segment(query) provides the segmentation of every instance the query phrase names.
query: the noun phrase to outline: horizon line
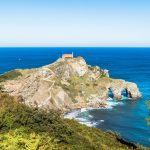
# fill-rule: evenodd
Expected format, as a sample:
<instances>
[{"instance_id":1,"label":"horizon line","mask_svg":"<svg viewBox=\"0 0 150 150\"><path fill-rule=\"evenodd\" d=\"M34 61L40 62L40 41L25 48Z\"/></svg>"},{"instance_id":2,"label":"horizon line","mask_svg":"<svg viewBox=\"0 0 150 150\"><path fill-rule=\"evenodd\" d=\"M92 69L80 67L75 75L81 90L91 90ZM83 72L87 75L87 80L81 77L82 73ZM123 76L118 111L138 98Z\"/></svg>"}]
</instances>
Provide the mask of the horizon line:
<instances>
[{"instance_id":1,"label":"horizon line","mask_svg":"<svg viewBox=\"0 0 150 150\"><path fill-rule=\"evenodd\" d=\"M150 46L0 46L0 48L150 48Z\"/></svg>"}]
</instances>

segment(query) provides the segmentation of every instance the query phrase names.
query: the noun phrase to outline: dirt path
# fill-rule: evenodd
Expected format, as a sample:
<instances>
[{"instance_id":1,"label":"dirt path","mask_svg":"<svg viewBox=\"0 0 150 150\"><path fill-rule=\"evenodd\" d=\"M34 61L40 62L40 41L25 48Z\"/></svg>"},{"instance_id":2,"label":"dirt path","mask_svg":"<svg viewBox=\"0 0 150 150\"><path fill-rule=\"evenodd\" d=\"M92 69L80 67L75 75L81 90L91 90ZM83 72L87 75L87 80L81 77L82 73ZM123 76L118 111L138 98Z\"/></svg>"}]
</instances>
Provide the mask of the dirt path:
<instances>
[{"instance_id":1,"label":"dirt path","mask_svg":"<svg viewBox=\"0 0 150 150\"><path fill-rule=\"evenodd\" d=\"M53 80L51 78L54 73L51 69L47 68L44 69L47 69L52 72L52 73L53 74L48 77L44 79L43 80L47 82L51 82L52 84L48 90L49 94L49 97L44 101L43 102L42 106L46 106L49 102L51 99L51 94L52 96L51 91L55 84L55 81L51 81Z\"/></svg>"}]
</instances>

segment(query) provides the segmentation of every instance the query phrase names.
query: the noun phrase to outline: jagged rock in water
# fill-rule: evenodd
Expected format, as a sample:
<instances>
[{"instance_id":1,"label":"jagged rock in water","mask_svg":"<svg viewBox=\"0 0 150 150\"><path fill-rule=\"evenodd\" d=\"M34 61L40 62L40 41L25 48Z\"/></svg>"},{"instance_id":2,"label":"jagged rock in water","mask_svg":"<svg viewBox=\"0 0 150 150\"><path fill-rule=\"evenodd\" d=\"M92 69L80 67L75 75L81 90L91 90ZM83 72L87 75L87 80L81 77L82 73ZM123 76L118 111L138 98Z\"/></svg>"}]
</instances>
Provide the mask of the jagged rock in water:
<instances>
[{"instance_id":1,"label":"jagged rock in water","mask_svg":"<svg viewBox=\"0 0 150 150\"><path fill-rule=\"evenodd\" d=\"M113 98L116 100L120 100L122 97L122 92L125 91L126 91L126 94L128 98L131 98L136 99L141 97L141 95L138 88L136 84L131 82L127 82L124 80L113 80L112 84L111 82L111 86L110 88L112 92Z\"/></svg>"},{"instance_id":2,"label":"jagged rock in water","mask_svg":"<svg viewBox=\"0 0 150 150\"><path fill-rule=\"evenodd\" d=\"M131 82L126 82L126 90L128 98L131 98L136 99L140 97L141 97L141 93L140 93L136 84Z\"/></svg>"},{"instance_id":3,"label":"jagged rock in water","mask_svg":"<svg viewBox=\"0 0 150 150\"><path fill-rule=\"evenodd\" d=\"M7 92L11 95L20 97L27 105L37 106L46 109L57 109L65 111L78 108L85 107L98 107L103 104L104 106L106 100L109 96L109 91L111 91L114 99L120 100L122 97L122 91L126 90L128 97L133 99L141 97L141 95L135 83L128 82L121 80L112 79L109 77L108 70L104 70L98 67L94 67L87 65L85 61L81 56L77 58L61 58L52 64L35 69L25 70L17 70L21 76L13 80L7 80L1 83L1 86L3 86L3 90Z\"/></svg>"},{"instance_id":4,"label":"jagged rock in water","mask_svg":"<svg viewBox=\"0 0 150 150\"><path fill-rule=\"evenodd\" d=\"M124 90L125 86L125 81L123 80L113 80L113 81L110 88L112 91L113 99L120 100L122 97L122 91Z\"/></svg>"}]
</instances>

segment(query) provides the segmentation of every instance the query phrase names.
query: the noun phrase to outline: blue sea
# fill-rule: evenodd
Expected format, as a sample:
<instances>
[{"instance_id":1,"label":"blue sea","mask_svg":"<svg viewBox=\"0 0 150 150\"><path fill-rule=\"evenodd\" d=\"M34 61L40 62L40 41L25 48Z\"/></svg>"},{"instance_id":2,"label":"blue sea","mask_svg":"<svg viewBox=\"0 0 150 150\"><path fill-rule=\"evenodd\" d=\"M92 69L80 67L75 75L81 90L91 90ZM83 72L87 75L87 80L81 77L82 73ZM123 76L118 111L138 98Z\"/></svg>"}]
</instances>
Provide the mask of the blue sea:
<instances>
[{"instance_id":1,"label":"blue sea","mask_svg":"<svg viewBox=\"0 0 150 150\"><path fill-rule=\"evenodd\" d=\"M63 53L74 53L75 57L81 56L85 59L87 63L94 66L98 66L103 69L108 69L111 78L122 79L133 82L137 83L138 86L143 96L142 98L136 101L132 100L125 99L118 102L114 101L110 101L110 106L105 109L85 109L78 112L74 112L71 114L75 119L84 124L90 125L105 131L110 130L118 133L122 137L127 140L144 145L150 147L150 140L149 142L150 134L150 129L146 123L146 119L149 115L145 102L150 99L150 48L0 48L0 72L1 74L8 71L19 68L34 68L49 64L53 62L59 58Z\"/></svg>"}]
</instances>

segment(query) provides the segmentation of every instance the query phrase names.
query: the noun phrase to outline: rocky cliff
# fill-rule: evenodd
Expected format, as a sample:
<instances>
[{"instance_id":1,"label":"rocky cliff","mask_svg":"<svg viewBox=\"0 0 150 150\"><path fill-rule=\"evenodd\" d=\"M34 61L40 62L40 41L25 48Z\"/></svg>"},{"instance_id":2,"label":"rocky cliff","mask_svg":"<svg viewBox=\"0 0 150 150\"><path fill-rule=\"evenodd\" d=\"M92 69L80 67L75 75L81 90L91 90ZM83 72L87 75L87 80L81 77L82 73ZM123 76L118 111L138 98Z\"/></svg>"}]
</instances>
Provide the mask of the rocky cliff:
<instances>
[{"instance_id":1,"label":"rocky cliff","mask_svg":"<svg viewBox=\"0 0 150 150\"><path fill-rule=\"evenodd\" d=\"M85 61L82 57L72 58L67 59L62 57L52 64L40 68L28 70L16 70L5 74L0 76L0 81L2 81L0 84L3 90L4 91L9 93L9 94L18 98L18 100L28 105L35 106L47 109L54 109L58 110L67 111L78 108L87 107L98 107L106 105L106 101L111 94L113 99L120 100L122 97L122 93L126 92L127 98L136 99L142 96L141 95L136 84L135 83L127 82L123 80L119 80L113 79L109 77L108 70L104 70L98 67L99 66L94 67L87 65ZM9 76L11 76L11 80L9 80Z\"/></svg>"}]
</instances>

